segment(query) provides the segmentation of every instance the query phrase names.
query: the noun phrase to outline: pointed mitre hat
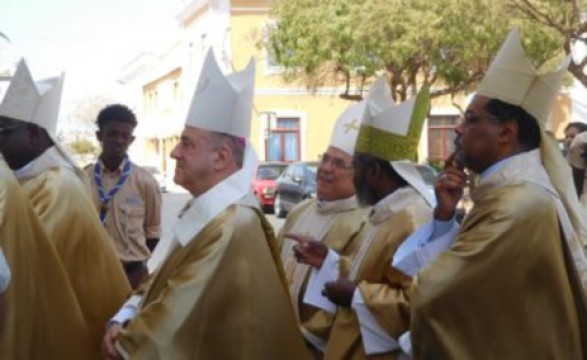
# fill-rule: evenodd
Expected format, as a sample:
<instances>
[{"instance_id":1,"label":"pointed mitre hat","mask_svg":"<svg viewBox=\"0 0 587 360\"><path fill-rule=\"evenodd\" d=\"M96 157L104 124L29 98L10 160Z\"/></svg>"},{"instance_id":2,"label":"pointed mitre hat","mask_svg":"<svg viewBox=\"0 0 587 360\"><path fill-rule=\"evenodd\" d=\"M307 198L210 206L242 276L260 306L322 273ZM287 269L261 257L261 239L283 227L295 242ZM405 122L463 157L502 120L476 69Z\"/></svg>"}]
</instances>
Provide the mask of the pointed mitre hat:
<instances>
[{"instance_id":1,"label":"pointed mitre hat","mask_svg":"<svg viewBox=\"0 0 587 360\"><path fill-rule=\"evenodd\" d=\"M255 62L253 58L244 70L227 75L223 74L215 58L212 48L207 53L188 113L185 124L187 126L231 135L239 137L249 138L250 134L255 75Z\"/></svg>"},{"instance_id":2,"label":"pointed mitre hat","mask_svg":"<svg viewBox=\"0 0 587 360\"><path fill-rule=\"evenodd\" d=\"M57 123L63 86L64 75L43 80L35 83L24 60L20 60L15 73L9 85L0 107L0 116L31 123L43 128L52 136L56 136Z\"/></svg>"},{"instance_id":3,"label":"pointed mitre hat","mask_svg":"<svg viewBox=\"0 0 587 360\"><path fill-rule=\"evenodd\" d=\"M352 156L353 154L360 127L361 122L366 106L366 101L362 101L351 105L340 115L335 124L331 137L329 145L330 146L337 148L346 153Z\"/></svg>"},{"instance_id":4,"label":"pointed mitre hat","mask_svg":"<svg viewBox=\"0 0 587 360\"><path fill-rule=\"evenodd\" d=\"M64 80L64 74L58 76L35 82L33 79L24 59L20 59L15 73L11 80L5 95L0 104L0 116L29 123L34 124L46 130L54 145L57 150L61 155L71 166L77 175L83 180L85 176L74 160L65 148L61 145L56 136L58 119Z\"/></svg>"},{"instance_id":5,"label":"pointed mitre hat","mask_svg":"<svg viewBox=\"0 0 587 360\"><path fill-rule=\"evenodd\" d=\"M430 99L428 90L424 89L416 96L399 105L395 105L392 99L390 90L385 77L381 76L375 81L369 92L354 152L369 154L378 158L389 161L396 172L417 191L418 191L432 207L435 203L434 198L428 189L421 175L412 162L417 159L417 149L423 125L429 109Z\"/></svg>"},{"instance_id":6,"label":"pointed mitre hat","mask_svg":"<svg viewBox=\"0 0 587 360\"><path fill-rule=\"evenodd\" d=\"M521 45L519 30L515 28L509 34L490 66L477 90L477 94L491 98L498 99L507 103L521 107L534 117L543 129L547 126L551 112L570 61L570 56L566 57L558 69L550 73L538 74Z\"/></svg>"}]
</instances>

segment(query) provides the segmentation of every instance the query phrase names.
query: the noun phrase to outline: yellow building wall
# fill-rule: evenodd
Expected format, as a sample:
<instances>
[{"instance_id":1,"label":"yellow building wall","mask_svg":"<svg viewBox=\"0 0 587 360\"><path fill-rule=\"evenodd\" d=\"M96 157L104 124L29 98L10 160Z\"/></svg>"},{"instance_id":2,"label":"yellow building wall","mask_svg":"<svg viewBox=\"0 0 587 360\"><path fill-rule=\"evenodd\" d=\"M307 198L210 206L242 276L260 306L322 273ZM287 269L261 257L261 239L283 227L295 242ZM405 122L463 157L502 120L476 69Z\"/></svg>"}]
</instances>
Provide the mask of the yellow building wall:
<instances>
[{"instance_id":1,"label":"yellow building wall","mask_svg":"<svg viewBox=\"0 0 587 360\"><path fill-rule=\"evenodd\" d=\"M255 146L260 158L264 158L264 152L260 145L262 141L264 141L261 127L262 112L275 112L278 114L286 114L290 111L300 116L302 121L301 138L301 146L305 148L301 150L300 156L302 160L318 160L321 154L325 152L330 140L330 135L337 117L351 103L333 96L281 96L274 95L270 96L256 96L254 105L255 105L252 122L251 141Z\"/></svg>"},{"instance_id":2,"label":"yellow building wall","mask_svg":"<svg viewBox=\"0 0 587 360\"><path fill-rule=\"evenodd\" d=\"M260 144L264 142L261 121L264 113L273 113L279 116L283 114L296 114L300 116L302 122L300 159L305 160L316 160L325 151L330 139L330 135L337 117L353 102L339 98L338 94L343 92L342 86L332 94L324 95L313 94L305 88L303 84L285 82L279 74L268 74L266 59L266 52L263 47L259 45L263 35L263 26L269 22L269 15L259 5L259 12L243 11L233 11L231 17L232 47L231 49L234 69L239 70L245 67L252 55L256 57L256 95L254 99L254 105L251 128L251 140L262 160L265 156L264 151ZM264 2L267 7L268 1L242 1L233 1L233 6L253 6ZM293 92L296 94L284 94L284 92Z\"/></svg>"},{"instance_id":3,"label":"yellow building wall","mask_svg":"<svg viewBox=\"0 0 587 360\"><path fill-rule=\"evenodd\" d=\"M145 130L146 136L143 158L147 160L149 164L156 165L164 174L173 173L175 164L170 159L170 154L178 137L163 130L167 125L168 120L179 117L180 105L184 96L181 85L182 79L182 69L178 68L143 86L143 99L144 113L147 119L140 119L140 121L146 120L149 128Z\"/></svg>"}]
</instances>

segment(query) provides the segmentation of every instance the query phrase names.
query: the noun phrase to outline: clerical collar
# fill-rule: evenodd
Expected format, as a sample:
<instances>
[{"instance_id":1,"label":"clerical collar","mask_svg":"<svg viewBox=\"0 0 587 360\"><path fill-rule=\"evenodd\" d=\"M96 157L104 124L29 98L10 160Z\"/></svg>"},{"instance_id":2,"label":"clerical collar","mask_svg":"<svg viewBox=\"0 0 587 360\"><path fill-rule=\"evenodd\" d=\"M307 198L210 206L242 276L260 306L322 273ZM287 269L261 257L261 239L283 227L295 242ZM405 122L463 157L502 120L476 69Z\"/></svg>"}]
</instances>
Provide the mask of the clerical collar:
<instances>
[{"instance_id":1,"label":"clerical collar","mask_svg":"<svg viewBox=\"0 0 587 360\"><path fill-rule=\"evenodd\" d=\"M495 163L488 168L483 171L480 175L480 180L482 180L486 178L490 175L496 172L501 169L509 163L515 156L519 155L520 154L516 154L511 156L510 156L499 161Z\"/></svg>"},{"instance_id":2,"label":"clerical collar","mask_svg":"<svg viewBox=\"0 0 587 360\"><path fill-rule=\"evenodd\" d=\"M485 174L471 195L473 201L477 201L497 186L501 186L510 182L521 181L533 183L545 189L559 198L558 192L553 186L541 160L540 150L536 149L528 152L523 152L507 158L508 161L497 169L488 174Z\"/></svg>"},{"instance_id":3,"label":"clerical collar","mask_svg":"<svg viewBox=\"0 0 587 360\"><path fill-rule=\"evenodd\" d=\"M348 198L330 201L319 199L316 204L318 213L328 213L341 212L355 209L359 207L358 201L355 195Z\"/></svg>"},{"instance_id":4,"label":"clerical collar","mask_svg":"<svg viewBox=\"0 0 587 360\"><path fill-rule=\"evenodd\" d=\"M66 161L57 149L53 146L44 151L42 154L21 168L14 171L15 176L20 180L37 176L47 170L54 167L64 167L73 171L74 169L70 163Z\"/></svg>"},{"instance_id":5,"label":"clerical collar","mask_svg":"<svg viewBox=\"0 0 587 360\"><path fill-rule=\"evenodd\" d=\"M205 193L198 196L197 200L192 202L188 208L184 211L172 229L176 240L183 246L187 245L192 239L196 237L205 226L223 211L231 205L236 203L247 196L252 194L251 187L256 159L256 154L248 143L245 152L243 164L241 169L210 189Z\"/></svg>"}]
</instances>

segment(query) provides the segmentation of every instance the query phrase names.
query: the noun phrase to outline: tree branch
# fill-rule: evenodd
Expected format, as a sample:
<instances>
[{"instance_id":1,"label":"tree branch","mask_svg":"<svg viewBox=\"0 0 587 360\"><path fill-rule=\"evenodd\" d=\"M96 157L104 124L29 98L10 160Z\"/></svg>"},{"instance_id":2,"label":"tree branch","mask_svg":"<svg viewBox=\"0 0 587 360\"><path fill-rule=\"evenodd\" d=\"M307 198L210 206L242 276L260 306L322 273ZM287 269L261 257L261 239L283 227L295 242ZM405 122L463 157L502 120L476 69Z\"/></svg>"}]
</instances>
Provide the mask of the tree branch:
<instances>
[{"instance_id":1,"label":"tree branch","mask_svg":"<svg viewBox=\"0 0 587 360\"><path fill-rule=\"evenodd\" d=\"M514 9L516 9L526 16L531 20L535 20L555 30L564 35L567 35L568 31L553 19L551 15L545 12L541 11L537 8L528 0L513 0L509 5Z\"/></svg>"},{"instance_id":2,"label":"tree branch","mask_svg":"<svg viewBox=\"0 0 587 360\"><path fill-rule=\"evenodd\" d=\"M466 90L469 87L476 82L482 79L483 75L483 72L476 72L470 76L467 80L458 85L450 87L447 87L443 89L434 91L431 93L431 97L433 98L449 94L454 94L458 92Z\"/></svg>"}]
</instances>

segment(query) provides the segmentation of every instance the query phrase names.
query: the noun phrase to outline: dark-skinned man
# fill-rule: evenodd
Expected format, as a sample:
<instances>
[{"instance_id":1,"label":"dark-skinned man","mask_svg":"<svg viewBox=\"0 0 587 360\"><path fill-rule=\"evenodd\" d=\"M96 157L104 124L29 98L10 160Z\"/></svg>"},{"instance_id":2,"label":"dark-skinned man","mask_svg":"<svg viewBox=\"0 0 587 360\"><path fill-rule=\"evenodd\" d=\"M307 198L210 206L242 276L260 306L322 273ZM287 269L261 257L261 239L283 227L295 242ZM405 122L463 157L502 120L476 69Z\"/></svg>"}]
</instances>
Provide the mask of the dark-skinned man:
<instances>
[{"instance_id":1,"label":"dark-skinned man","mask_svg":"<svg viewBox=\"0 0 587 360\"><path fill-rule=\"evenodd\" d=\"M61 145L56 140L55 135L64 76L34 83L25 63L21 61L0 105L0 127L4 130L0 142L0 150L9 167L13 170L21 186L54 245L67 273L95 345L96 354L99 354L104 327L108 320L130 293L130 288L112 242L97 218L95 209L88 195L84 175Z\"/></svg>"},{"instance_id":2,"label":"dark-skinned man","mask_svg":"<svg viewBox=\"0 0 587 360\"><path fill-rule=\"evenodd\" d=\"M333 319L333 315L321 309L304 300L306 293L306 285L311 272L311 266L298 263L294 249L295 241L287 239L287 233L303 234L322 242L326 246L343 255L352 257L359 247L355 237L365 222L367 210L360 207L356 197L353 182L352 156L362 115L365 109L365 101L353 105L343 112L335 124L329 145L322 157L317 172L317 198L304 201L295 207L290 213L280 233L279 239L282 244L282 258L291 298L304 337L315 358L321 358L325 349Z\"/></svg>"},{"instance_id":3,"label":"dark-skinned man","mask_svg":"<svg viewBox=\"0 0 587 360\"><path fill-rule=\"evenodd\" d=\"M370 90L357 142L353 161L355 169L354 182L358 198L362 204L372 206L366 226L358 234L360 246L353 260L339 255L332 250L327 250L314 241L298 236L298 249L300 261L312 264L315 268L308 286L308 292L321 294L338 307L324 359L396 359L403 355L397 339L409 328L409 309L401 291L410 286L411 278L398 271L389 271L389 266L393 255L400 244L422 225L431 220L434 199L414 165L409 159L415 159L420 134L429 106L429 97L426 91L400 105L394 105L385 78L379 78ZM397 306L387 306L387 302L396 302ZM346 267L350 269L346 275L341 270Z\"/></svg>"},{"instance_id":4,"label":"dark-skinned man","mask_svg":"<svg viewBox=\"0 0 587 360\"><path fill-rule=\"evenodd\" d=\"M0 228L0 242L2 258L14 270L11 275L7 268L0 266L0 302L4 321L0 321L0 353L4 359L27 360L61 359L65 360L88 359L98 359L98 354L91 340L89 331L69 279L54 245L14 175L4 160L0 158ZM0 137L4 133L0 127Z\"/></svg>"},{"instance_id":5,"label":"dark-skinned man","mask_svg":"<svg viewBox=\"0 0 587 360\"><path fill-rule=\"evenodd\" d=\"M89 179L94 202L98 210L100 219L114 243L132 288L136 288L140 281L148 272L146 264L160 237L161 207L161 198L156 180L150 173L131 161L127 152L134 139L133 132L137 124L136 115L127 107L120 104L112 104L99 111L96 122L98 129L96 135L102 147L102 152L97 163L88 165L85 170Z\"/></svg>"},{"instance_id":6,"label":"dark-skinned man","mask_svg":"<svg viewBox=\"0 0 587 360\"><path fill-rule=\"evenodd\" d=\"M568 58L556 72L538 75L522 48L518 31L514 30L509 35L487 72L465 113L463 122L457 127L457 153L467 168L480 175L480 181L471 195L474 205L450 247L416 274L411 295L412 315L411 338L414 359L585 359L587 347L585 288L587 281L587 267L582 245L586 228L569 169L551 135L545 131L568 63ZM465 174L459 167L448 164L436 186L438 205L434 213L437 223L454 223L455 209L465 185Z\"/></svg>"}]
</instances>

